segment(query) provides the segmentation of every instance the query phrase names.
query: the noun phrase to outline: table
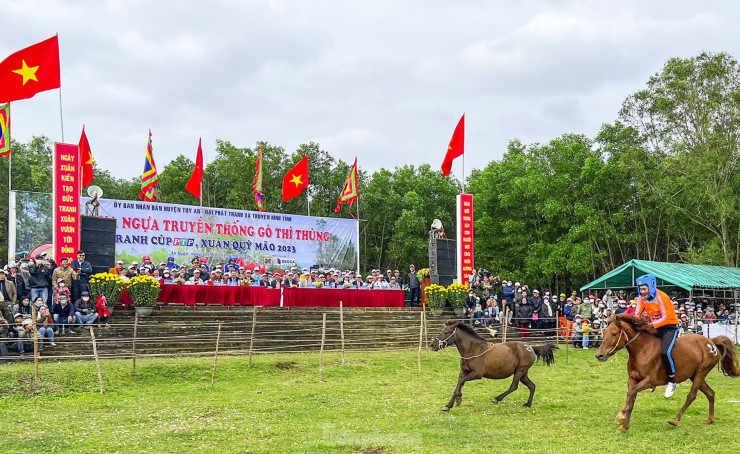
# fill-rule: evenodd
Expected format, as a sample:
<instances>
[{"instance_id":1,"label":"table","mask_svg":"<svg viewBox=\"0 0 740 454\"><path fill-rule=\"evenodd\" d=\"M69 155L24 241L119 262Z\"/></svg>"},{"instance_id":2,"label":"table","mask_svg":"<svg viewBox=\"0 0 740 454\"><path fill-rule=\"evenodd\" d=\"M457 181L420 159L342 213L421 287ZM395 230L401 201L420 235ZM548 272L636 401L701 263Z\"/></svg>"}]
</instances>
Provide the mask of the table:
<instances>
[{"instance_id":1,"label":"table","mask_svg":"<svg viewBox=\"0 0 740 454\"><path fill-rule=\"evenodd\" d=\"M202 304L268 306L280 306L280 289L252 286L222 286L162 284L160 294L157 301L164 304L177 303L188 305ZM344 307L404 307L405 290L329 289L301 288L284 288L283 302L285 307L339 307L339 301L343 302ZM124 289L120 302L127 305L133 304L128 294Z\"/></svg>"},{"instance_id":2,"label":"table","mask_svg":"<svg viewBox=\"0 0 740 454\"><path fill-rule=\"evenodd\" d=\"M405 291L401 290L375 290L359 289L289 288L284 290L284 306L291 307L338 307L341 300L344 307L404 307Z\"/></svg>"}]
</instances>

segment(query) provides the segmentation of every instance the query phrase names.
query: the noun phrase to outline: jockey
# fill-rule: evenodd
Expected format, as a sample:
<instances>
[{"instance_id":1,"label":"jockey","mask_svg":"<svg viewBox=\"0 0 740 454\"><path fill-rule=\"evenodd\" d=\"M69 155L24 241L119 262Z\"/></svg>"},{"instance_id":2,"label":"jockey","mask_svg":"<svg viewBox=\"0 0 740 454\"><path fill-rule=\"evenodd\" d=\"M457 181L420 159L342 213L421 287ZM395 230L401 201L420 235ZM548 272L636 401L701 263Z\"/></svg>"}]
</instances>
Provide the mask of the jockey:
<instances>
[{"instance_id":1,"label":"jockey","mask_svg":"<svg viewBox=\"0 0 740 454\"><path fill-rule=\"evenodd\" d=\"M640 295L637 300L636 317L645 314L649 317L653 325L657 330L657 334L661 341L661 351L663 363L668 374L668 382L664 397L669 398L674 394L676 386L675 377L676 370L672 355L672 350L676 340L680 323L673 306L668 295L657 289L657 278L653 275L648 274L639 277L636 281Z\"/></svg>"}]
</instances>

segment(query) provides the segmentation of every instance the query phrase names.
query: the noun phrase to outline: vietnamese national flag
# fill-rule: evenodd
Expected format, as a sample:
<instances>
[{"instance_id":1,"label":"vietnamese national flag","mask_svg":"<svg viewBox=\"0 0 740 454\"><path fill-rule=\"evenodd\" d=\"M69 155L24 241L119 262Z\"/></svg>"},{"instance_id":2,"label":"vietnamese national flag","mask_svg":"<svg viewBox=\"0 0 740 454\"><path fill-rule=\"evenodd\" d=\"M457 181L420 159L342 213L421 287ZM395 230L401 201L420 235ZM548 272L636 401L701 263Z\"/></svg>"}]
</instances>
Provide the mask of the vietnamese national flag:
<instances>
[{"instance_id":1,"label":"vietnamese national flag","mask_svg":"<svg viewBox=\"0 0 740 454\"><path fill-rule=\"evenodd\" d=\"M57 35L46 40L21 50L9 56L0 63L0 102L7 102L30 98L40 92L60 87L60 70L58 40Z\"/></svg>"},{"instance_id":2,"label":"vietnamese national flag","mask_svg":"<svg viewBox=\"0 0 740 454\"><path fill-rule=\"evenodd\" d=\"M448 147L447 152L441 167L444 176L449 175L452 165L452 160L464 154L464 123L465 117L464 113L456 127Z\"/></svg>"},{"instance_id":3,"label":"vietnamese national flag","mask_svg":"<svg viewBox=\"0 0 740 454\"><path fill-rule=\"evenodd\" d=\"M200 200L202 195L201 192L203 172L203 155L201 143L201 139L199 139L199 143L198 147L196 160L194 169L192 174L184 188L194 196Z\"/></svg>"},{"instance_id":4,"label":"vietnamese national flag","mask_svg":"<svg viewBox=\"0 0 740 454\"><path fill-rule=\"evenodd\" d=\"M93 179L93 159L89 143L85 132L85 128L83 124L82 134L79 143L79 150L82 167L82 188L90 185Z\"/></svg>"},{"instance_id":5,"label":"vietnamese national flag","mask_svg":"<svg viewBox=\"0 0 740 454\"><path fill-rule=\"evenodd\" d=\"M304 156L293 168L286 173L283 179L283 184L282 191L283 201L287 201L301 194L302 190L309 186L308 173L308 156Z\"/></svg>"}]
</instances>

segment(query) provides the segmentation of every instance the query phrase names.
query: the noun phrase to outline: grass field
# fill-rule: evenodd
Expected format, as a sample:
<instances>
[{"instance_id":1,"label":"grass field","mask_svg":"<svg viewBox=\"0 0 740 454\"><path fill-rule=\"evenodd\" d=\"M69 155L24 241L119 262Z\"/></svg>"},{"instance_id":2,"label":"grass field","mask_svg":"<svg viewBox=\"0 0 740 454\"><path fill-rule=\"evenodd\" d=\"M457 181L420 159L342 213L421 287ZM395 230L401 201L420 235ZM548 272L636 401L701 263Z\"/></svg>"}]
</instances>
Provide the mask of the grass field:
<instances>
[{"instance_id":1,"label":"grass field","mask_svg":"<svg viewBox=\"0 0 740 454\"><path fill-rule=\"evenodd\" d=\"M675 453L710 453L737 452L740 439L740 404L728 401L740 401L740 379L730 379L713 370L708 381L717 393L716 424L709 426L701 424L709 406L701 394L676 428L665 423L681 407L689 385L680 385L674 399L664 400L661 390L639 394L629 433L617 435L614 418L626 394L626 356L623 352L605 363L596 362L592 351L571 350L566 365L564 349L558 352L553 367L534 366L530 375L538 387L532 409L521 408L528 394L523 386L498 406L489 400L509 386L509 381L477 381L465 384L463 404L448 413L439 412L454 388L458 372L457 350L450 349L437 353L426 351L422 354L422 374L417 373L416 351L347 354L348 365L341 366L339 353L325 354L325 382L318 382L318 354L265 355L256 357L250 370L245 357L219 357L215 388L211 388L212 358L138 359L136 377L131 374L131 361L111 360L102 362L106 395L99 395L94 362L42 362L40 383L33 382L33 364L15 364L0 368L0 453L195 452L416 452Z\"/></svg>"}]
</instances>

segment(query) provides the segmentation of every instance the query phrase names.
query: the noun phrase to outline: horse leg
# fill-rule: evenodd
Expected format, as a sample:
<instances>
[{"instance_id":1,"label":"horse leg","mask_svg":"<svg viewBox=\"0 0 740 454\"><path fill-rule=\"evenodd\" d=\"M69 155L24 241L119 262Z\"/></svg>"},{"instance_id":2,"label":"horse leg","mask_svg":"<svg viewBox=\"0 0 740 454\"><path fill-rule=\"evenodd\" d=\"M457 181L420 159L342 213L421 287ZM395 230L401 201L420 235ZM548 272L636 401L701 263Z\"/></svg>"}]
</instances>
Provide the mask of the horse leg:
<instances>
[{"instance_id":1,"label":"horse leg","mask_svg":"<svg viewBox=\"0 0 740 454\"><path fill-rule=\"evenodd\" d=\"M521 379L521 382L528 388L530 392L528 401L524 404L523 403L523 407L527 407L527 408L531 407L536 386L535 385L528 376L526 372Z\"/></svg>"},{"instance_id":2,"label":"horse leg","mask_svg":"<svg viewBox=\"0 0 740 454\"><path fill-rule=\"evenodd\" d=\"M500 402L508 395L514 391L518 388L519 381L520 381L523 374L517 370L514 375L513 380L508 390L496 397L491 402L496 404Z\"/></svg>"},{"instance_id":3,"label":"horse leg","mask_svg":"<svg viewBox=\"0 0 740 454\"><path fill-rule=\"evenodd\" d=\"M628 398L620 411L616 416L616 424L618 425L622 425L623 420L624 422L625 415L628 410L628 404L629 400ZM637 382L630 378L628 380L628 390L637 385Z\"/></svg>"},{"instance_id":4,"label":"horse leg","mask_svg":"<svg viewBox=\"0 0 740 454\"><path fill-rule=\"evenodd\" d=\"M462 401L462 387L466 381L470 380L475 379L475 375L472 371L467 373L466 373L461 370L459 376L458 383L454 391L448 404L441 409L443 411L448 411L457 403L458 407Z\"/></svg>"},{"instance_id":5,"label":"horse leg","mask_svg":"<svg viewBox=\"0 0 740 454\"><path fill-rule=\"evenodd\" d=\"M676 427L682 416L687 409L694 401L696 397L698 391L704 381L704 377L700 376L696 376L693 380L691 389L682 408L679 411L672 419L668 420L668 423Z\"/></svg>"},{"instance_id":6,"label":"horse leg","mask_svg":"<svg viewBox=\"0 0 740 454\"><path fill-rule=\"evenodd\" d=\"M646 378L639 382L629 381L627 397L623 411L624 417L620 427L618 429L619 432L625 432L629 429L631 416L637 394L641 391L651 387L649 379Z\"/></svg>"},{"instance_id":7,"label":"horse leg","mask_svg":"<svg viewBox=\"0 0 740 454\"><path fill-rule=\"evenodd\" d=\"M706 396L709 402L709 414L708 418L704 419L703 422L707 424L712 424L714 421L714 415L715 393L714 391L704 380L700 388L701 392Z\"/></svg>"}]
</instances>

